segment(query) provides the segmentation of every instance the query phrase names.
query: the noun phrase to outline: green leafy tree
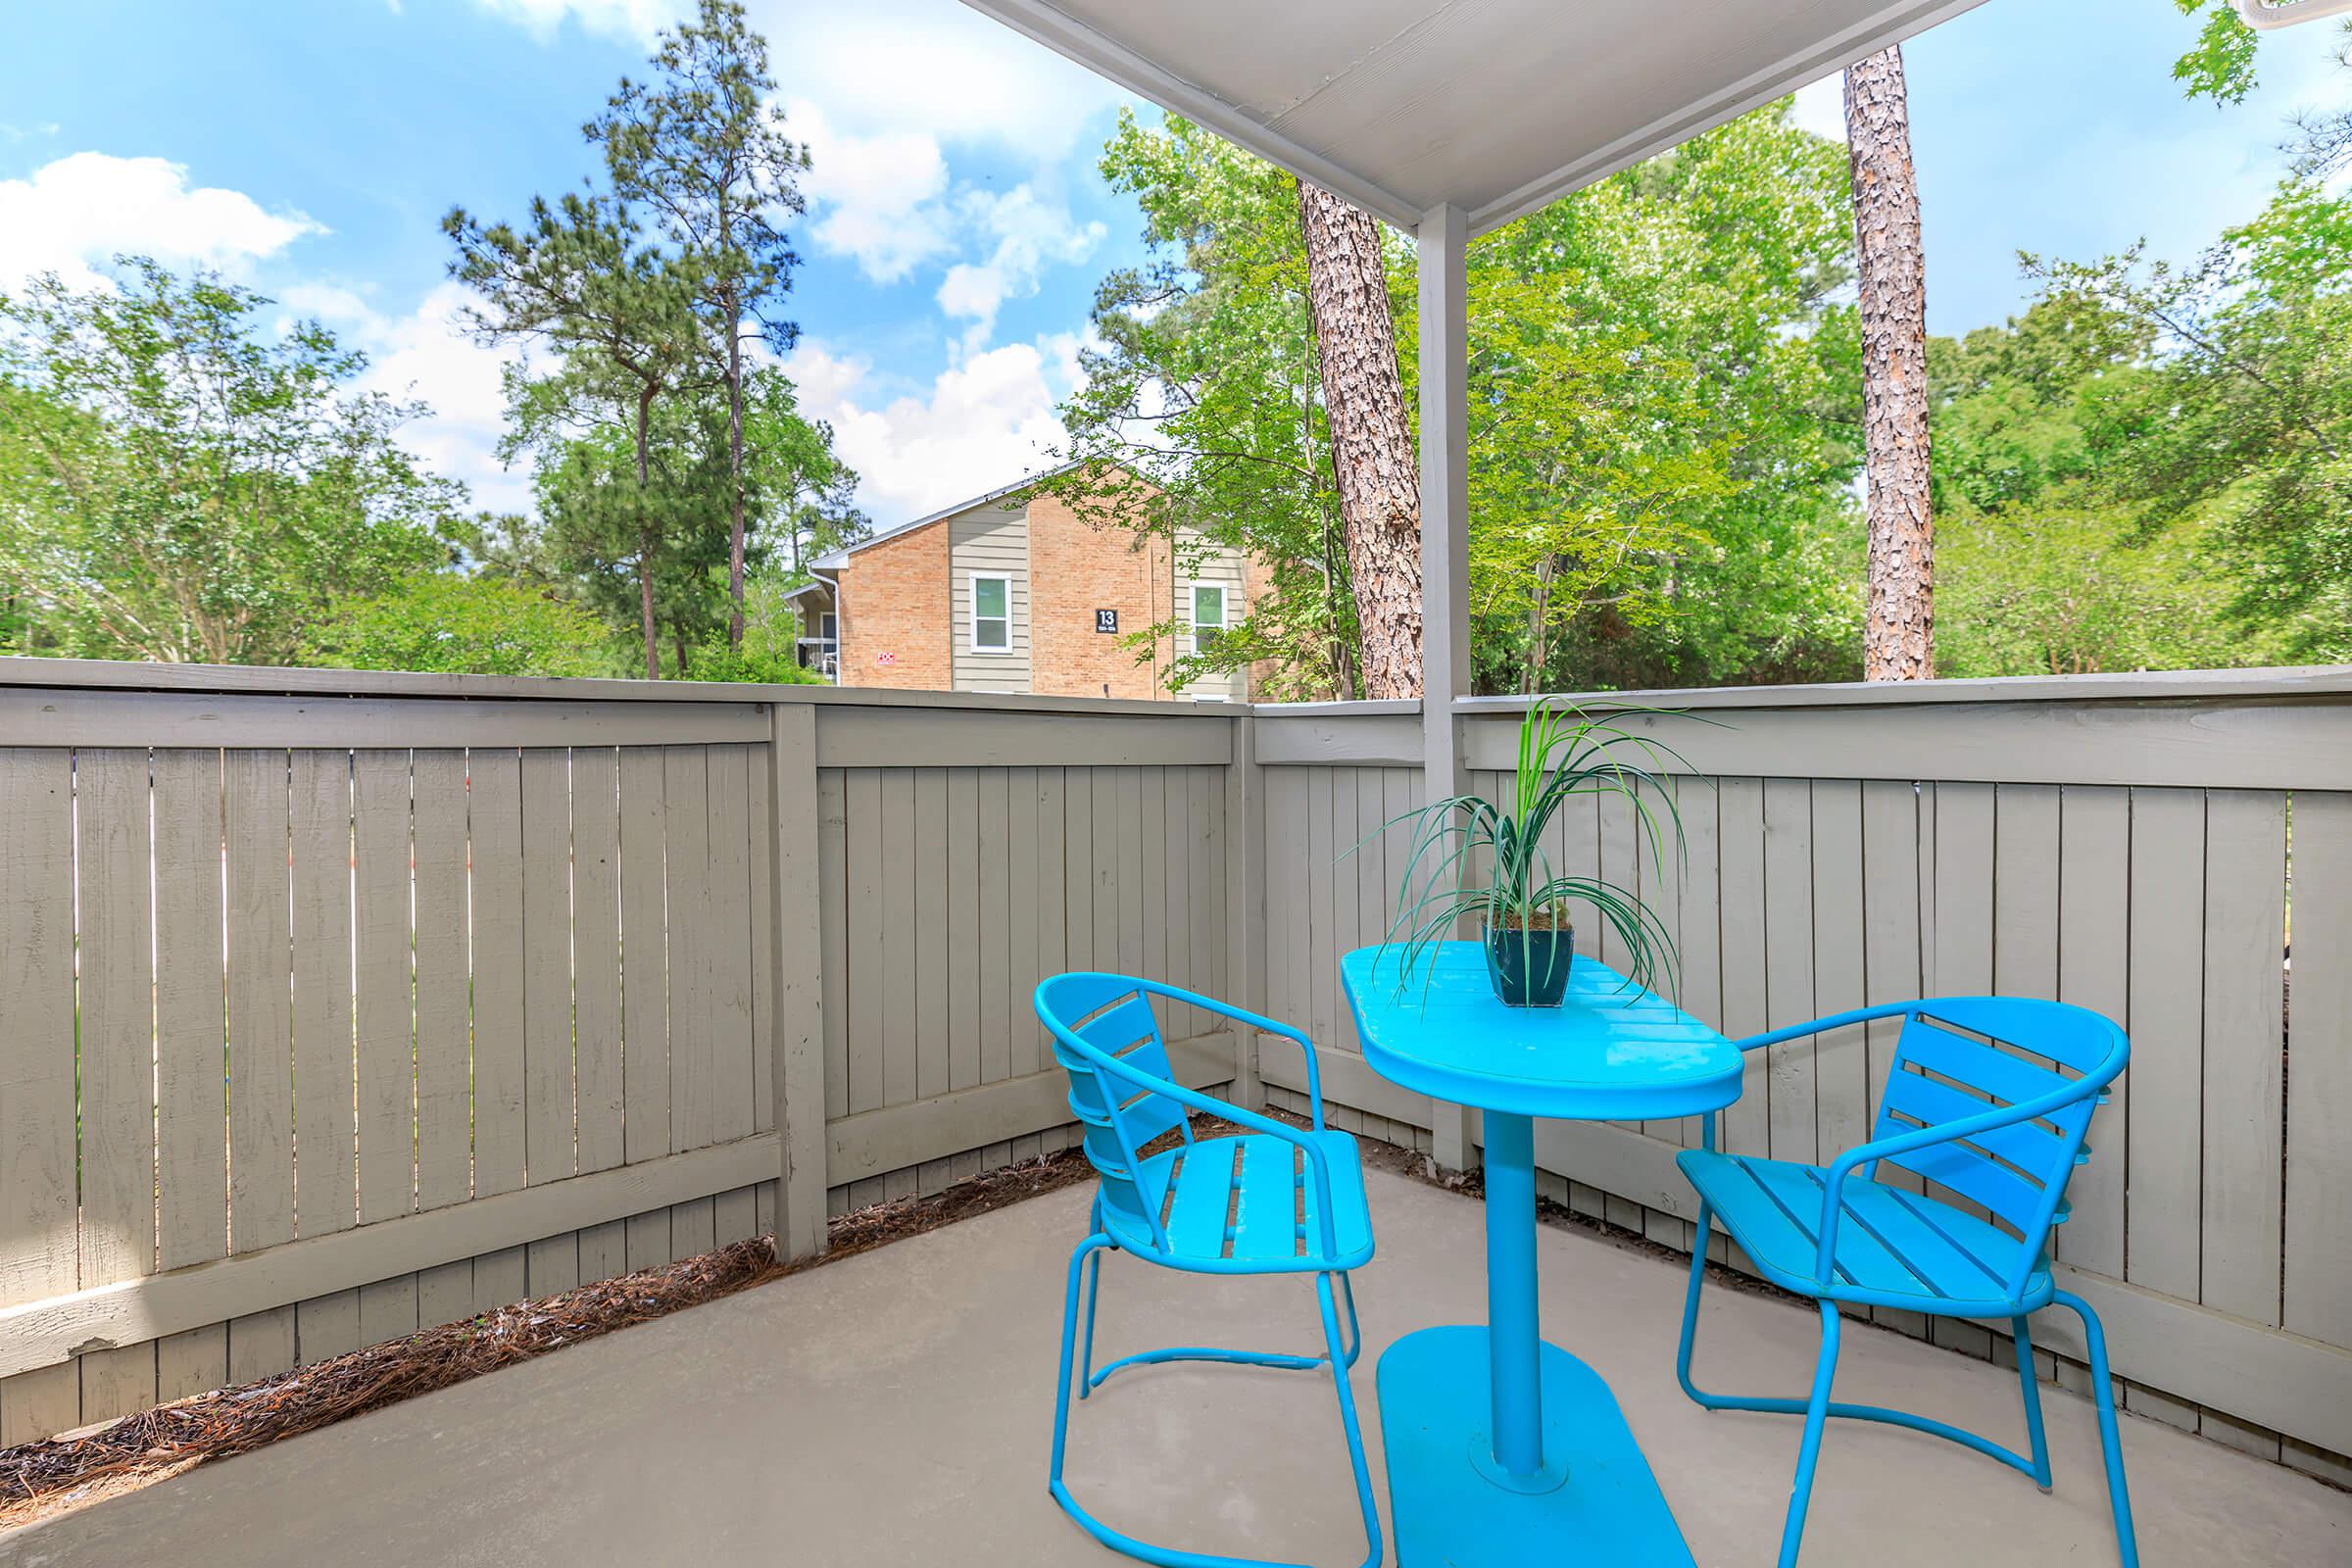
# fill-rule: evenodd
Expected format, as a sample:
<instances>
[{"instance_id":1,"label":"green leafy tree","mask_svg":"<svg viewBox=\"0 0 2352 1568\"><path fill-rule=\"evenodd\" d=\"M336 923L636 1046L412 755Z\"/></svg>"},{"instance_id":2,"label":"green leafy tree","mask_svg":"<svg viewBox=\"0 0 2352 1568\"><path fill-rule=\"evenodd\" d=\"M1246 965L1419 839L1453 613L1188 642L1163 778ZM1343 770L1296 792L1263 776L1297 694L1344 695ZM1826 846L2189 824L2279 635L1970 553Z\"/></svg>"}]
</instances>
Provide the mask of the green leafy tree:
<instances>
[{"instance_id":1,"label":"green leafy tree","mask_svg":"<svg viewBox=\"0 0 2352 1568\"><path fill-rule=\"evenodd\" d=\"M1861 541L1849 487L1858 457L1859 372L1853 312L1832 302L1849 276L1852 237L1842 150L1792 125L1785 104L1749 116L1484 238L1471 253L1472 549L1479 690L1834 676L1856 668ZM1102 156L1104 178L1139 201L1152 256L1101 284L1084 386L1061 410L1075 466L1045 483L1100 526L1141 526L1185 551L1227 545L1248 551L1268 587L1213 651L1177 661L1171 678L1260 664L1281 696L1348 696L1355 691L1356 637L1292 177L1173 117L1156 130L1125 118ZM1391 242L1391 298L1413 299L1410 248ZM1408 383L1416 322L1398 319Z\"/></svg>"},{"instance_id":2,"label":"green leafy tree","mask_svg":"<svg viewBox=\"0 0 2352 1568\"><path fill-rule=\"evenodd\" d=\"M2224 104L2241 103L2257 84L2256 58L2259 35L2236 12L2229 0L2171 0L2176 10L2184 16L2202 19L2195 43L2177 60L2172 73L2189 98L2207 97Z\"/></svg>"},{"instance_id":3,"label":"green leafy tree","mask_svg":"<svg viewBox=\"0 0 2352 1568\"><path fill-rule=\"evenodd\" d=\"M1945 674L1956 676L2056 675L2139 669L2205 668L2266 662L2278 647L2276 634L2249 635L2229 614L2237 587L2220 555L2193 523L2147 533L2127 509L2118 508L2091 489L2065 485L2031 502L1987 514L1945 518L1939 537L1938 659Z\"/></svg>"},{"instance_id":4,"label":"green leafy tree","mask_svg":"<svg viewBox=\"0 0 2352 1568\"><path fill-rule=\"evenodd\" d=\"M652 411L641 469L634 431L596 416L602 404L571 398L560 378L547 378L519 388L511 405L510 444L533 455L538 522L523 553L535 570L571 584L579 597L617 625L636 621L639 636L667 647L671 673L684 676L692 651L715 631L723 636L726 616L723 407L710 388L665 400Z\"/></svg>"},{"instance_id":5,"label":"green leafy tree","mask_svg":"<svg viewBox=\"0 0 2352 1568\"><path fill-rule=\"evenodd\" d=\"M728 559L729 643L742 642L750 478L746 456L746 338L762 339L778 354L791 348L798 327L777 314L798 259L778 220L806 211L798 177L809 168L806 150L786 136L765 42L734 0L701 0L696 18L664 34L653 61L657 81L622 80L605 115L586 126L588 135L603 145L616 195L655 214L695 301L705 348L726 395L730 542Z\"/></svg>"},{"instance_id":6,"label":"green leafy tree","mask_svg":"<svg viewBox=\"0 0 2352 1568\"><path fill-rule=\"evenodd\" d=\"M51 274L0 302L0 548L16 646L81 656L231 663L289 662L306 630L338 595L375 593L408 573L448 564L465 535L463 486L429 475L398 438L423 407L355 387L368 363L314 320L278 329L265 318L271 300L202 271L182 279L145 258L120 258L114 284L74 292Z\"/></svg>"},{"instance_id":7,"label":"green leafy tree","mask_svg":"<svg viewBox=\"0 0 2352 1568\"><path fill-rule=\"evenodd\" d=\"M2207 528L2233 560L2240 585L2230 610L2244 627L2280 627L2288 657L2330 661L2352 656L2352 256L2336 240L2352 223L2352 204L2304 181L2290 181L2259 218L2227 233L2223 244L2185 270L2129 253L2085 265L2028 259L2049 290L2090 298L2159 336L2165 347L2159 372L2142 384L2131 434L2101 466L2106 483L2153 527L2180 518Z\"/></svg>"},{"instance_id":8,"label":"green leafy tree","mask_svg":"<svg viewBox=\"0 0 2352 1568\"><path fill-rule=\"evenodd\" d=\"M1703 524L1709 509L1736 493L1729 438L1708 426L1695 368L1686 360L1659 353L1639 328L1588 321L1562 309L1546 279L1520 275L1505 244L1479 247L1470 270L1469 299L1473 404L1490 416L1474 421L1470 446L1470 594L1493 685L1515 663L1522 693L1541 690L1571 628L1602 616L1628 628L1652 626L1671 613L1670 577L1656 568L1713 543Z\"/></svg>"},{"instance_id":9,"label":"green leafy tree","mask_svg":"<svg viewBox=\"0 0 2352 1568\"><path fill-rule=\"evenodd\" d=\"M1482 690L1611 688L1848 677L1858 672L1863 542L1851 486L1860 460L1860 363L1854 310L1837 302L1851 277L1852 229L1844 150L1792 124L1786 101L1756 111L1502 228L1473 247L1471 363L1474 461L1473 548L1502 591L1480 615L1472 645ZM1494 535L1556 533L1575 526L1584 540L1554 559L1572 574L1608 563L1609 576L1582 588L1539 649L1513 586L1516 554L1488 544ZM1548 449L1564 439L1589 455L1620 442L1622 464L1530 487L1519 476L1548 467ZM1544 345L1559 374L1524 374L1526 343Z\"/></svg>"},{"instance_id":10,"label":"green leafy tree","mask_svg":"<svg viewBox=\"0 0 2352 1568\"><path fill-rule=\"evenodd\" d=\"M305 664L348 668L534 676L609 676L624 672L607 623L584 606L498 574L434 571L414 573L379 593L340 596L303 636L299 653Z\"/></svg>"},{"instance_id":11,"label":"green leafy tree","mask_svg":"<svg viewBox=\"0 0 2352 1568\"><path fill-rule=\"evenodd\" d=\"M799 406L796 387L781 369L771 366L756 368L747 381L744 421L748 451L747 493L760 519L759 531L767 541L767 557L779 566L785 587L808 582L809 562L870 533L871 519L855 502L858 476L834 451L834 430L825 420L808 418ZM755 614L747 589L745 614Z\"/></svg>"}]
</instances>

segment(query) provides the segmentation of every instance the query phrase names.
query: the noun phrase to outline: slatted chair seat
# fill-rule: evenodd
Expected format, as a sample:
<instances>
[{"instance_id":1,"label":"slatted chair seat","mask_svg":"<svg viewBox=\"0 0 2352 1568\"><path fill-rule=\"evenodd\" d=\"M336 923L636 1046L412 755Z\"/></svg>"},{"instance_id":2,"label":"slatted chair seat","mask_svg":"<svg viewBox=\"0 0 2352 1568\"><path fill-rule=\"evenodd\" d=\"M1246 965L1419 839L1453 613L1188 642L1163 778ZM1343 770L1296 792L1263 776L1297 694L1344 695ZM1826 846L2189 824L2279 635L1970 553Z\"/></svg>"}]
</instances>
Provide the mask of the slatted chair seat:
<instances>
[{"instance_id":1,"label":"slatted chair seat","mask_svg":"<svg viewBox=\"0 0 2352 1568\"><path fill-rule=\"evenodd\" d=\"M1337 1260L1321 1257L1318 1197L1302 1151L1288 1141L1261 1135L1200 1140L1146 1159L1140 1167L1140 1186L1156 1204L1167 1241L1163 1253L1144 1219L1105 1205L1104 1228L1118 1246L1180 1268L1208 1262L1256 1264L1255 1272L1313 1272L1359 1266L1370 1259L1374 1245L1357 1143L1347 1133L1328 1130L1307 1135L1325 1151L1332 1187L1332 1216L1338 1250Z\"/></svg>"},{"instance_id":2,"label":"slatted chair seat","mask_svg":"<svg viewBox=\"0 0 2352 1568\"><path fill-rule=\"evenodd\" d=\"M1840 1194L1841 1219L1834 1239L1833 1285L1825 1292L1815 1281L1827 1172L1824 1167L1690 1149L1677 1155L1677 1163L1728 1232L1769 1281L1792 1293L1840 1298L1916 1298L1916 1310L1958 1316L2011 1317L2021 1301L2008 1291L2022 1244L2005 1231L1944 1201L1872 1179L1848 1178ZM2030 1311L2049 1303L2054 1286L2045 1258L2026 1273L2021 1304Z\"/></svg>"}]
</instances>

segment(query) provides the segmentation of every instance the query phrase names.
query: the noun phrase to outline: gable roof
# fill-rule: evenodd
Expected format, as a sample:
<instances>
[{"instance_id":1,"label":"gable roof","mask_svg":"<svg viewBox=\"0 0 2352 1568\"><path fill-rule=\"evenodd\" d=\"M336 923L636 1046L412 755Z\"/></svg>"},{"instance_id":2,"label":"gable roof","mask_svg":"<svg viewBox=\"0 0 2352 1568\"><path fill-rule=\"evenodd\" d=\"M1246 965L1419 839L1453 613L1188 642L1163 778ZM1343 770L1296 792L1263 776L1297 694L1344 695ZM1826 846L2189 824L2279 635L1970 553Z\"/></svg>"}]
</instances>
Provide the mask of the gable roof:
<instances>
[{"instance_id":1,"label":"gable roof","mask_svg":"<svg viewBox=\"0 0 2352 1568\"><path fill-rule=\"evenodd\" d=\"M1005 485L916 518L886 528L816 559L809 564L812 572L829 573L839 570L859 551L1012 495L1079 466L1077 462L1071 462L1028 475Z\"/></svg>"}]
</instances>

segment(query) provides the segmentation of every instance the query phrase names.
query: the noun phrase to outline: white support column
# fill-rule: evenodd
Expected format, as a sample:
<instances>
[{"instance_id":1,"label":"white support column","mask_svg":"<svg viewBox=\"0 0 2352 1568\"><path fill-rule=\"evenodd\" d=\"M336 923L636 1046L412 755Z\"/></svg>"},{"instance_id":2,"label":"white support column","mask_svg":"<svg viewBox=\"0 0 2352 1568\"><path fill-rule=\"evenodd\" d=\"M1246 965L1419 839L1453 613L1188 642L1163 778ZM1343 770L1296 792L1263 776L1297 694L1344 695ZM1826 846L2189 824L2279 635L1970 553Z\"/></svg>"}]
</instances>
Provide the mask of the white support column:
<instances>
[{"instance_id":1,"label":"white support column","mask_svg":"<svg viewBox=\"0 0 2352 1568\"><path fill-rule=\"evenodd\" d=\"M1419 395L1423 671L1424 801L1468 792L1469 777L1452 699L1467 694L1470 674L1467 597L1466 216L1449 204L1425 213L1418 226ZM1433 1157L1445 1170L1468 1169L1473 1162L1471 1111L1444 1102L1433 1102Z\"/></svg>"}]
</instances>

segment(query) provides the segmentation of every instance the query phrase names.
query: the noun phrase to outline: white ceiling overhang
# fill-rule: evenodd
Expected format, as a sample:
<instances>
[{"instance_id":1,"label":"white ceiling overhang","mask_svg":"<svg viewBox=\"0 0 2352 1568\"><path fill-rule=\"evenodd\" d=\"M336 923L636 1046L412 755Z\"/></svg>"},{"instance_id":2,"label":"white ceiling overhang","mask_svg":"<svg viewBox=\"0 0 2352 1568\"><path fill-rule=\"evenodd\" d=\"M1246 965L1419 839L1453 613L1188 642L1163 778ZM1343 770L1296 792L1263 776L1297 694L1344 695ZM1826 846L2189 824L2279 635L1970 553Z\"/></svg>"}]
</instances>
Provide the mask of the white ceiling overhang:
<instances>
[{"instance_id":1,"label":"white ceiling overhang","mask_svg":"<svg viewBox=\"0 0 2352 1568\"><path fill-rule=\"evenodd\" d=\"M1475 236L1972 7L1981 0L966 0L969 4L1139 94L1407 228L1441 204L1461 208Z\"/></svg>"}]
</instances>

